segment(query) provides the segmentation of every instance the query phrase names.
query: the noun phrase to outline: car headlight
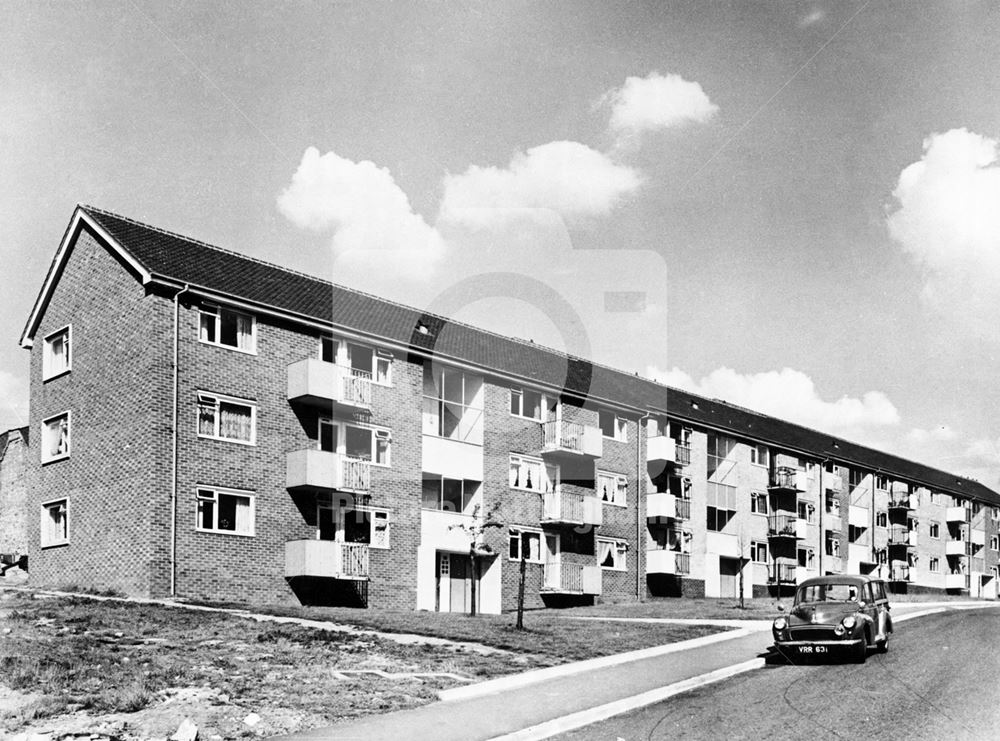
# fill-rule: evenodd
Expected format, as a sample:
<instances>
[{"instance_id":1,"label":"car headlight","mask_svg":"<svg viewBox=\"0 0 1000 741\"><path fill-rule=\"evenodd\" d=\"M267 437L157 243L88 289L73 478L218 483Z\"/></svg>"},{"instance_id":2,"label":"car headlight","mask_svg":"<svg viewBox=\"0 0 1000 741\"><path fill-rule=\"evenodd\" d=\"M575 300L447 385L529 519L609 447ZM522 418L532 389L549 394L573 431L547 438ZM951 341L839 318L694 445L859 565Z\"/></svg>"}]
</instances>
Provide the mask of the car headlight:
<instances>
[{"instance_id":1,"label":"car headlight","mask_svg":"<svg viewBox=\"0 0 1000 741\"><path fill-rule=\"evenodd\" d=\"M852 614L843 618L842 623L845 628L849 630L854 628L856 624L856 619Z\"/></svg>"},{"instance_id":2,"label":"car headlight","mask_svg":"<svg viewBox=\"0 0 1000 741\"><path fill-rule=\"evenodd\" d=\"M787 627L787 619L783 617L779 617L774 620L773 625L774 630L781 631L785 630Z\"/></svg>"}]
</instances>

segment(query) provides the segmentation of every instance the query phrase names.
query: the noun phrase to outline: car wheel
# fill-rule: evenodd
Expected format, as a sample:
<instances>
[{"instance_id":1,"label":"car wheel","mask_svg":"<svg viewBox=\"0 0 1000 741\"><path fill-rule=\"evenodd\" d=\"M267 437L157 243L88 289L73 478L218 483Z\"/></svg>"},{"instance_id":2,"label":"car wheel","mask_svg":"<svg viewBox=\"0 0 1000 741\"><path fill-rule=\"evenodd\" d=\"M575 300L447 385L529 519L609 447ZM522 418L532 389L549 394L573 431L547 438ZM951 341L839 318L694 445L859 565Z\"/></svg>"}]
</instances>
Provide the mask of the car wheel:
<instances>
[{"instance_id":1,"label":"car wheel","mask_svg":"<svg viewBox=\"0 0 1000 741\"><path fill-rule=\"evenodd\" d=\"M878 652L884 654L888 652L888 645L889 639L887 634L883 640L876 643L876 648Z\"/></svg>"}]
</instances>

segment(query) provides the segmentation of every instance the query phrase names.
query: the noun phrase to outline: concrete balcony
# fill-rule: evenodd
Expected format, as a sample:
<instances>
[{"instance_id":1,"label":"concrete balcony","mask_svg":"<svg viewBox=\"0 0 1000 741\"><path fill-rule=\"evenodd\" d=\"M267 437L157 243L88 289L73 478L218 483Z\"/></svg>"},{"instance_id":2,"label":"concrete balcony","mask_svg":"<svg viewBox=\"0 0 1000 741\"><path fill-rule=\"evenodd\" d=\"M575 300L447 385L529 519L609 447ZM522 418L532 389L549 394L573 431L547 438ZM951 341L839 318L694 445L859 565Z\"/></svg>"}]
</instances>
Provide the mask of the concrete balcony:
<instances>
[{"instance_id":1,"label":"concrete balcony","mask_svg":"<svg viewBox=\"0 0 1000 741\"><path fill-rule=\"evenodd\" d=\"M908 491L899 492L892 490L889 495L888 507L889 511L896 510L908 512L914 510Z\"/></svg>"},{"instance_id":2,"label":"concrete balcony","mask_svg":"<svg viewBox=\"0 0 1000 741\"><path fill-rule=\"evenodd\" d=\"M547 593L593 595L600 595L602 590L602 571L600 566L571 563L554 562L544 564L543 585L541 591Z\"/></svg>"},{"instance_id":3,"label":"concrete balcony","mask_svg":"<svg viewBox=\"0 0 1000 741\"><path fill-rule=\"evenodd\" d=\"M963 540L949 540L945 542L945 552L946 556L962 556L971 555L971 543Z\"/></svg>"},{"instance_id":4,"label":"concrete balcony","mask_svg":"<svg viewBox=\"0 0 1000 741\"><path fill-rule=\"evenodd\" d=\"M647 439L647 468L651 477L662 475L665 471L690 464L690 447L682 445L669 436L654 436Z\"/></svg>"},{"instance_id":5,"label":"concrete balcony","mask_svg":"<svg viewBox=\"0 0 1000 741\"><path fill-rule=\"evenodd\" d=\"M986 540L986 535L984 530L976 529L970 529L970 542L977 547L981 547L985 546Z\"/></svg>"},{"instance_id":6,"label":"concrete balcony","mask_svg":"<svg viewBox=\"0 0 1000 741\"><path fill-rule=\"evenodd\" d=\"M910 548L916 546L916 532L908 530L906 527L894 526L888 530L888 546L893 547L903 547Z\"/></svg>"},{"instance_id":7,"label":"concrete balcony","mask_svg":"<svg viewBox=\"0 0 1000 741\"><path fill-rule=\"evenodd\" d=\"M860 571L859 565L863 563L874 563L871 546L852 543L848 545L848 550L849 572L856 573Z\"/></svg>"},{"instance_id":8,"label":"concrete balcony","mask_svg":"<svg viewBox=\"0 0 1000 741\"><path fill-rule=\"evenodd\" d=\"M768 516L768 537L772 539L779 538L790 538L800 540L806 539L808 534L808 523L803 519L798 518L796 514L778 512Z\"/></svg>"},{"instance_id":9,"label":"concrete balcony","mask_svg":"<svg viewBox=\"0 0 1000 741\"><path fill-rule=\"evenodd\" d=\"M705 534L706 546L706 552L708 553L730 558L742 558L738 535L726 533L709 531Z\"/></svg>"},{"instance_id":10,"label":"concrete balcony","mask_svg":"<svg viewBox=\"0 0 1000 741\"><path fill-rule=\"evenodd\" d=\"M824 489L838 492L842 490L843 486L843 479L841 475L837 473L831 473L823 472L823 485Z\"/></svg>"},{"instance_id":11,"label":"concrete balcony","mask_svg":"<svg viewBox=\"0 0 1000 741\"><path fill-rule=\"evenodd\" d=\"M906 583L911 581L910 572L910 568L906 565L893 565L890 570L889 577L889 582Z\"/></svg>"},{"instance_id":12,"label":"concrete balcony","mask_svg":"<svg viewBox=\"0 0 1000 741\"><path fill-rule=\"evenodd\" d=\"M544 442L541 452L543 456L556 456L574 458L589 458L596 459L601 457L603 452L602 434L599 427L570 422L552 420L541 423L544 433Z\"/></svg>"},{"instance_id":13,"label":"concrete balcony","mask_svg":"<svg viewBox=\"0 0 1000 741\"><path fill-rule=\"evenodd\" d=\"M770 471L768 490L775 492L787 491L790 492L799 492L806 491L808 483L806 473L795 468L791 467L776 467Z\"/></svg>"},{"instance_id":14,"label":"concrete balcony","mask_svg":"<svg viewBox=\"0 0 1000 741\"><path fill-rule=\"evenodd\" d=\"M652 574L685 575L690 573L690 554L667 550L646 550L646 572Z\"/></svg>"},{"instance_id":15,"label":"concrete balcony","mask_svg":"<svg viewBox=\"0 0 1000 741\"><path fill-rule=\"evenodd\" d=\"M867 528L871 526L870 512L867 508L854 505L850 505L848 513L848 525L860 528Z\"/></svg>"},{"instance_id":16,"label":"concrete balcony","mask_svg":"<svg viewBox=\"0 0 1000 741\"><path fill-rule=\"evenodd\" d=\"M299 361L288 366L287 399L291 402L307 404L328 411L339 408L345 411L371 411L371 373L353 370L347 367L310 358Z\"/></svg>"},{"instance_id":17,"label":"concrete balcony","mask_svg":"<svg viewBox=\"0 0 1000 741\"><path fill-rule=\"evenodd\" d=\"M305 489L349 492L357 494L367 494L370 490L370 462L340 454L313 449L305 449L288 453L286 457L286 488L291 489Z\"/></svg>"},{"instance_id":18,"label":"concrete balcony","mask_svg":"<svg viewBox=\"0 0 1000 741\"><path fill-rule=\"evenodd\" d=\"M823 555L823 562L824 570L834 573L843 573L843 562L841 557L837 556Z\"/></svg>"},{"instance_id":19,"label":"concrete balcony","mask_svg":"<svg viewBox=\"0 0 1000 741\"><path fill-rule=\"evenodd\" d=\"M962 506L946 507L945 518L946 522L951 523L962 523L969 522L971 517L971 510Z\"/></svg>"},{"instance_id":20,"label":"concrete balcony","mask_svg":"<svg viewBox=\"0 0 1000 741\"><path fill-rule=\"evenodd\" d=\"M960 573L956 574L945 574L945 589L954 590L968 589L970 584L969 575Z\"/></svg>"},{"instance_id":21,"label":"concrete balcony","mask_svg":"<svg viewBox=\"0 0 1000 741\"><path fill-rule=\"evenodd\" d=\"M601 526L603 518L603 510L601 502L596 496L569 492L555 491L544 494L543 511L541 522L545 524L575 526Z\"/></svg>"},{"instance_id":22,"label":"concrete balcony","mask_svg":"<svg viewBox=\"0 0 1000 741\"><path fill-rule=\"evenodd\" d=\"M306 577L313 577L350 580L367 580L369 576L369 545L360 543L347 543L328 540L297 540L285 542L285 578Z\"/></svg>"},{"instance_id":23,"label":"concrete balcony","mask_svg":"<svg viewBox=\"0 0 1000 741\"><path fill-rule=\"evenodd\" d=\"M647 495L647 506L646 517L651 520L656 519L690 519L690 500L682 499L666 492L654 492Z\"/></svg>"}]
</instances>

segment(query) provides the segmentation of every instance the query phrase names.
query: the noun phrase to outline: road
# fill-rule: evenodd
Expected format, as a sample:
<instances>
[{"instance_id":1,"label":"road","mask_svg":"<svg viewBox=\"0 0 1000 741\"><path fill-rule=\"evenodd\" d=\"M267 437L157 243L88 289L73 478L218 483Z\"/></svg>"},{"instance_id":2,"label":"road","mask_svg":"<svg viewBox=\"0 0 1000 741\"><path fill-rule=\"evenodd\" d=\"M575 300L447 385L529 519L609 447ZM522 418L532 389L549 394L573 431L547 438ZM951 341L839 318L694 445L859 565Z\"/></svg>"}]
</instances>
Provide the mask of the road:
<instances>
[{"instance_id":1,"label":"road","mask_svg":"<svg viewBox=\"0 0 1000 741\"><path fill-rule=\"evenodd\" d=\"M562 735L558 739L590 740L761 739L917 739L957 741L1000 738L1000 652L996 651L1000 633L1000 609L947 612L918 618L899 625L886 655L870 654L866 664L773 665L682 695L664 702Z\"/></svg>"}]
</instances>

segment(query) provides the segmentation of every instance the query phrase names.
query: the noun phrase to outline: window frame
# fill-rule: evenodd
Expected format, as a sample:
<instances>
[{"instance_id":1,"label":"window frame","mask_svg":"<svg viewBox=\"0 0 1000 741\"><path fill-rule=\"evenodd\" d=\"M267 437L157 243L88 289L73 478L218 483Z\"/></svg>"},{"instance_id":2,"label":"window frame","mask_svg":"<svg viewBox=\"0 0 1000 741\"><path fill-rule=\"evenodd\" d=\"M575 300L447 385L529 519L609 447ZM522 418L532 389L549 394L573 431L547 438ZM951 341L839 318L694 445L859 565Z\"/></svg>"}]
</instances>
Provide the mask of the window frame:
<instances>
[{"instance_id":1,"label":"window frame","mask_svg":"<svg viewBox=\"0 0 1000 741\"><path fill-rule=\"evenodd\" d=\"M629 483L627 475L598 469L595 482L598 492L599 499L603 505L605 504L623 508L627 507ZM613 497L610 499L604 499L604 487L602 483L602 477L606 480L611 479Z\"/></svg>"},{"instance_id":2,"label":"window frame","mask_svg":"<svg viewBox=\"0 0 1000 741\"><path fill-rule=\"evenodd\" d=\"M628 541L619 538L595 536L595 546L598 563L602 570L621 572L627 571L627 563ZM609 547L608 553L613 556L611 565L604 565L604 556L602 546Z\"/></svg>"},{"instance_id":3,"label":"window frame","mask_svg":"<svg viewBox=\"0 0 1000 741\"><path fill-rule=\"evenodd\" d=\"M508 461L508 487L516 491L523 491L543 494L559 492L561 474L560 465L549 463L542 458L515 453L510 453ZM511 479L511 473L515 460L522 462L520 463L538 464L544 481L548 483L549 487L529 487L522 485L515 486ZM549 470L554 470L556 475L554 482L549 475Z\"/></svg>"},{"instance_id":4,"label":"window frame","mask_svg":"<svg viewBox=\"0 0 1000 741\"><path fill-rule=\"evenodd\" d=\"M930 522L928 525L928 536L933 539L940 539L940 524L937 522Z\"/></svg>"},{"instance_id":5,"label":"window frame","mask_svg":"<svg viewBox=\"0 0 1000 741\"><path fill-rule=\"evenodd\" d=\"M425 473L422 477L421 486L421 509L425 511L442 512L459 515L470 516L475 512L475 506L482 506L483 494L483 482L472 479L458 479L453 477L436 474ZM445 480L452 482L457 482L461 484L461 501L462 507L459 511L445 508ZM437 482L437 502L438 506L434 507L425 506L424 489L431 480ZM473 484L474 491L468 492L469 484Z\"/></svg>"},{"instance_id":6,"label":"window frame","mask_svg":"<svg viewBox=\"0 0 1000 741\"><path fill-rule=\"evenodd\" d=\"M750 513L767 517L770 511L767 493L755 490L750 492ZM763 509L758 508L762 502L763 506Z\"/></svg>"},{"instance_id":7,"label":"window frame","mask_svg":"<svg viewBox=\"0 0 1000 741\"><path fill-rule=\"evenodd\" d=\"M256 537L256 492L225 487L205 486L196 486L195 491L195 531L203 533L229 535L243 537ZM221 496L249 499L249 532L242 532L235 529L235 524L233 530L222 529L218 526ZM213 505L213 519L214 527L206 528L202 526L202 502L211 501ZM202 495L211 494L211 497Z\"/></svg>"},{"instance_id":8,"label":"window frame","mask_svg":"<svg viewBox=\"0 0 1000 741\"><path fill-rule=\"evenodd\" d=\"M43 338L42 365L42 379L44 383L71 372L72 368L73 341L72 336L72 324L70 323L50 333ZM65 366L54 370L52 366L53 358L52 349L53 340L60 335L65 335L64 348Z\"/></svg>"},{"instance_id":9,"label":"window frame","mask_svg":"<svg viewBox=\"0 0 1000 741\"><path fill-rule=\"evenodd\" d=\"M68 496L64 496L44 501L40 505L40 529L39 536L40 548L44 549L70 545L70 500ZM63 538L50 539L51 526L52 522L50 510L61 504L63 508L63 520L62 529L64 533Z\"/></svg>"},{"instance_id":10,"label":"window frame","mask_svg":"<svg viewBox=\"0 0 1000 741\"><path fill-rule=\"evenodd\" d=\"M66 410L43 419L40 424L41 428L40 441L40 448L41 464L46 464L70 458L72 451L72 410ZM51 422L65 418L65 427L66 431L65 446L65 451L54 455L48 455L50 436L49 426Z\"/></svg>"},{"instance_id":11,"label":"window frame","mask_svg":"<svg viewBox=\"0 0 1000 741\"><path fill-rule=\"evenodd\" d=\"M545 392L525 386L511 386L509 389L509 399L508 410L510 415L517 418L539 422L544 422L546 419L546 414L549 409L549 400ZM530 416L524 413L525 405L525 395L528 394L538 394L539 398L539 417ZM514 412L514 400L516 396L518 400L518 411Z\"/></svg>"},{"instance_id":12,"label":"window frame","mask_svg":"<svg viewBox=\"0 0 1000 741\"><path fill-rule=\"evenodd\" d=\"M750 464L760 467L769 468L770 464L770 450L765 444L750 444ZM761 462L761 452L763 452L763 462Z\"/></svg>"},{"instance_id":13,"label":"window frame","mask_svg":"<svg viewBox=\"0 0 1000 741\"><path fill-rule=\"evenodd\" d=\"M996 551L1000 550L1000 536L991 536L990 541L990 550Z\"/></svg>"},{"instance_id":14,"label":"window frame","mask_svg":"<svg viewBox=\"0 0 1000 741\"><path fill-rule=\"evenodd\" d=\"M797 502L797 514L799 519L803 520L808 524L814 524L816 520L815 514L816 510L816 505L809 501L801 500ZM805 511L805 515L803 517L803 510Z\"/></svg>"},{"instance_id":15,"label":"window frame","mask_svg":"<svg viewBox=\"0 0 1000 741\"><path fill-rule=\"evenodd\" d=\"M520 563L521 555L524 551L525 538L535 538L538 544L537 553L537 558L530 558L531 551L530 546L527 551L528 556L524 559L526 563L531 563L540 564L544 563L543 542L543 534L541 530L536 528L516 526L513 526L508 528L508 547L507 551L508 561L516 562ZM512 547L515 542L517 543L517 557L511 555Z\"/></svg>"},{"instance_id":16,"label":"window frame","mask_svg":"<svg viewBox=\"0 0 1000 741\"><path fill-rule=\"evenodd\" d=\"M751 558L752 563L767 565L769 560L769 550L768 543L765 541L752 540L750 544ZM763 553L763 559L759 558L761 553Z\"/></svg>"},{"instance_id":17,"label":"window frame","mask_svg":"<svg viewBox=\"0 0 1000 741\"><path fill-rule=\"evenodd\" d=\"M225 304L208 301L199 304L197 308L198 314L197 336L199 343L211 346L218 347L250 355L257 355L258 327L257 317L253 314L230 306ZM250 318L250 335L249 348L242 348L237 345L229 345L221 341L222 315L223 311L239 316ZM215 317L214 332L216 340L210 340L203 337L203 317Z\"/></svg>"},{"instance_id":18,"label":"window frame","mask_svg":"<svg viewBox=\"0 0 1000 741\"><path fill-rule=\"evenodd\" d=\"M253 400L205 391L198 390L196 394L195 417L197 438L201 438L250 446L257 446L257 431L258 403ZM251 409L250 420L250 441L237 438L222 437L219 433L221 429L221 403L246 406ZM215 399L215 413L213 426L215 434L204 434L201 430L201 413L203 399Z\"/></svg>"},{"instance_id":19,"label":"window frame","mask_svg":"<svg viewBox=\"0 0 1000 741\"><path fill-rule=\"evenodd\" d=\"M610 410L598 410L598 426L601 431L602 438L627 443L628 441L627 426L628 420L625 418ZM612 415L612 435L605 434L604 427L601 421L602 415Z\"/></svg>"},{"instance_id":20,"label":"window frame","mask_svg":"<svg viewBox=\"0 0 1000 741\"><path fill-rule=\"evenodd\" d=\"M940 573L940 561L938 557L929 557L928 562L928 573Z\"/></svg>"}]
</instances>

